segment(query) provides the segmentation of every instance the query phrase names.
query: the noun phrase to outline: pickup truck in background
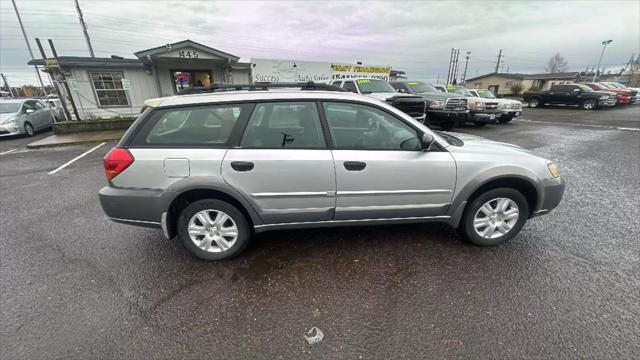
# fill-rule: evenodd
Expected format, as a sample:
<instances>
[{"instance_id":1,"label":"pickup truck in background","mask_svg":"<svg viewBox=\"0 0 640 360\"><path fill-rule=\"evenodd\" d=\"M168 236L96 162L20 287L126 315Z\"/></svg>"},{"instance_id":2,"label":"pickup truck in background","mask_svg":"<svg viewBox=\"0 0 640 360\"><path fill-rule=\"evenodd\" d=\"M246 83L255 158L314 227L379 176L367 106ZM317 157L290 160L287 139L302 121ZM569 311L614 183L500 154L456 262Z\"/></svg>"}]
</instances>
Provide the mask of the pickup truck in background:
<instances>
[{"instance_id":1,"label":"pickup truck in background","mask_svg":"<svg viewBox=\"0 0 640 360\"><path fill-rule=\"evenodd\" d=\"M472 122L477 126L483 126L489 123L496 123L501 114L497 99L488 99L476 96L463 86L454 85L450 85L446 87L447 93L461 95L466 97L469 110L467 121Z\"/></svg>"},{"instance_id":2,"label":"pickup truck in background","mask_svg":"<svg viewBox=\"0 0 640 360\"><path fill-rule=\"evenodd\" d=\"M357 79L331 80L330 85L340 87L348 91L378 99L387 103L411 116L415 119L423 123L425 122L425 100L420 96L408 94L400 94L390 85L386 81L378 79L361 78Z\"/></svg>"},{"instance_id":3,"label":"pickup truck in background","mask_svg":"<svg viewBox=\"0 0 640 360\"><path fill-rule=\"evenodd\" d=\"M486 89L469 89L469 91L477 97L488 99L494 99L499 102L499 107L501 114L498 120L499 123L506 123L510 121L514 118L520 116L522 112L522 103L517 100L498 98L490 91Z\"/></svg>"},{"instance_id":4,"label":"pickup truck in background","mask_svg":"<svg viewBox=\"0 0 640 360\"><path fill-rule=\"evenodd\" d=\"M586 85L580 84L561 84L554 85L547 91L525 91L523 94L524 101L528 104L530 108L535 108L548 105L579 106L586 110L591 110L600 107L608 107L615 106L617 100L615 94L610 92L595 91Z\"/></svg>"},{"instance_id":5,"label":"pickup truck in background","mask_svg":"<svg viewBox=\"0 0 640 360\"><path fill-rule=\"evenodd\" d=\"M448 130L465 122L468 114L467 99L463 96L441 92L429 84L421 81L392 81L388 83L398 92L406 94L412 94L420 96L426 101L426 125L437 125L444 130Z\"/></svg>"}]
</instances>

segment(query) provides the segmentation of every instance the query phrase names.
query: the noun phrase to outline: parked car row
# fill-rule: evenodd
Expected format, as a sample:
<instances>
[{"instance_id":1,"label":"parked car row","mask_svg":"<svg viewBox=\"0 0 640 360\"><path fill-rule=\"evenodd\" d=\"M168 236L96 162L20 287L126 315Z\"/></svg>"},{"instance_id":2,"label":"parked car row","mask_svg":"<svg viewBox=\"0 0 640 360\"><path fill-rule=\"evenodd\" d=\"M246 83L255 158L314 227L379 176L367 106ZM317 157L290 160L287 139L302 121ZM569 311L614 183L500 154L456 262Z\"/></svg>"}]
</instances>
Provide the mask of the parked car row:
<instances>
[{"instance_id":1,"label":"parked car row","mask_svg":"<svg viewBox=\"0 0 640 360\"><path fill-rule=\"evenodd\" d=\"M590 110L637 102L638 98L638 89L628 88L618 83L610 82L604 82L592 83L575 83L554 85L547 91L525 91L523 95L524 100L531 109L548 105L573 106L578 106L586 110Z\"/></svg>"},{"instance_id":2,"label":"parked car row","mask_svg":"<svg viewBox=\"0 0 640 360\"><path fill-rule=\"evenodd\" d=\"M377 79L348 79L346 80L334 80L330 84L352 92L369 96L384 101L401 110L427 125L436 125L443 129L450 129L468 122L479 126L483 126L489 123L505 123L520 115L522 111L522 104L517 100L499 99L486 89L479 89L469 90L462 86L436 86L420 81L396 81L388 82Z\"/></svg>"}]
</instances>

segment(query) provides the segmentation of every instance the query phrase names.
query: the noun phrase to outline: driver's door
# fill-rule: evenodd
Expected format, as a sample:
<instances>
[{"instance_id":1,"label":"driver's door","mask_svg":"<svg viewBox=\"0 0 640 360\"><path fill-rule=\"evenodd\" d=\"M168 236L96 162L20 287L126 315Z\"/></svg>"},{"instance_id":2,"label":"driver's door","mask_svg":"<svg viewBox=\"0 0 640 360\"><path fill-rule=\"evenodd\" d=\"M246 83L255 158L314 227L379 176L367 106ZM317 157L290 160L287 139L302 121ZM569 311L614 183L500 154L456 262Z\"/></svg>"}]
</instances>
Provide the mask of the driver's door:
<instances>
[{"instance_id":1,"label":"driver's door","mask_svg":"<svg viewBox=\"0 0 640 360\"><path fill-rule=\"evenodd\" d=\"M455 161L447 151L422 151L419 139L422 134L399 118L379 108L362 104L331 102L324 102L323 107L332 139L337 190L334 220L352 220L441 216L446 214L452 198L456 177Z\"/></svg>"}]
</instances>

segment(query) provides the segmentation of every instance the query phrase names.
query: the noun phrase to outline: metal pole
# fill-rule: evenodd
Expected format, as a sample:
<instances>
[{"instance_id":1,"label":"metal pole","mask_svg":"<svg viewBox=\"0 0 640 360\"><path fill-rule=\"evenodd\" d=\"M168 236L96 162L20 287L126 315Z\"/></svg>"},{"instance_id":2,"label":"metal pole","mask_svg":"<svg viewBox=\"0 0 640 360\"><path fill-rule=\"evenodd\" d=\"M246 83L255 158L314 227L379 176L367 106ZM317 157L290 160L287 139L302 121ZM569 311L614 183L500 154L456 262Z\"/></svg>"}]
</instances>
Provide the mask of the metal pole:
<instances>
[{"instance_id":1,"label":"metal pole","mask_svg":"<svg viewBox=\"0 0 640 360\"><path fill-rule=\"evenodd\" d=\"M495 71L493 72L498 73L499 68L502 56L502 49L500 49L498 59L496 64Z\"/></svg>"},{"instance_id":2,"label":"metal pole","mask_svg":"<svg viewBox=\"0 0 640 360\"><path fill-rule=\"evenodd\" d=\"M466 78L468 63L471 52L469 51L467 51L466 54L466 58L464 70L462 81L462 83L464 83L466 82Z\"/></svg>"},{"instance_id":3,"label":"metal pole","mask_svg":"<svg viewBox=\"0 0 640 360\"><path fill-rule=\"evenodd\" d=\"M15 0L12 0L12 2L18 21L25 41L30 55L31 56L31 60L34 60L33 52L24 28ZM34 65L34 68L42 89L43 95L45 98L47 93L39 71L37 65Z\"/></svg>"},{"instance_id":4,"label":"metal pole","mask_svg":"<svg viewBox=\"0 0 640 360\"><path fill-rule=\"evenodd\" d=\"M90 54L91 57L95 57L95 55L91 44L89 35L87 31L86 23L84 21L83 16L78 0L75 0L75 3L79 18L87 44Z\"/></svg>"},{"instance_id":5,"label":"metal pole","mask_svg":"<svg viewBox=\"0 0 640 360\"><path fill-rule=\"evenodd\" d=\"M64 97L60 91L57 84L59 82L52 80L53 86L59 100L60 100L65 118L67 121L72 119L66 104ZM44 62L47 58L39 38L35 38L35 40L40 52ZM49 73L50 78L51 77L51 73Z\"/></svg>"},{"instance_id":6,"label":"metal pole","mask_svg":"<svg viewBox=\"0 0 640 360\"><path fill-rule=\"evenodd\" d=\"M72 95L64 74L61 70L60 74L63 80L63 84L65 88L66 92L69 96L69 99L73 110L77 120L81 120ZM48 41L55 59L58 63L58 67L60 64L58 56L53 43L51 39L48 39Z\"/></svg>"},{"instance_id":7,"label":"metal pole","mask_svg":"<svg viewBox=\"0 0 640 360\"><path fill-rule=\"evenodd\" d=\"M8 83L4 74L5 73L0 73L0 75L12 98L15 97L11 88Z\"/></svg>"},{"instance_id":8,"label":"metal pole","mask_svg":"<svg viewBox=\"0 0 640 360\"><path fill-rule=\"evenodd\" d=\"M593 77L592 82L595 82L597 78L598 74L599 76L601 62L603 58L604 53L607 45L611 43L613 40L602 41L603 48L599 59L597 67Z\"/></svg>"}]
</instances>

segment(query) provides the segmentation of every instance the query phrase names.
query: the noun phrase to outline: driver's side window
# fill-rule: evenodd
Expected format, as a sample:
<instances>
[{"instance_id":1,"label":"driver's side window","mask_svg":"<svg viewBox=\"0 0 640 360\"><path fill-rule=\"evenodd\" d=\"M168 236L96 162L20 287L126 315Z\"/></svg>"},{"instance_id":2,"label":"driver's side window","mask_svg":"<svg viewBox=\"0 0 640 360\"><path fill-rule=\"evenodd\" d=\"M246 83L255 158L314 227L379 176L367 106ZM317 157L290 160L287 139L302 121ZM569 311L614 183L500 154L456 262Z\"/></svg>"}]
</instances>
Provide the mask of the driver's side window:
<instances>
[{"instance_id":1,"label":"driver's side window","mask_svg":"<svg viewBox=\"0 0 640 360\"><path fill-rule=\"evenodd\" d=\"M377 108L365 105L349 103L339 103L325 102L323 105L335 149L368 150L421 150L418 131L394 116Z\"/></svg>"}]
</instances>

